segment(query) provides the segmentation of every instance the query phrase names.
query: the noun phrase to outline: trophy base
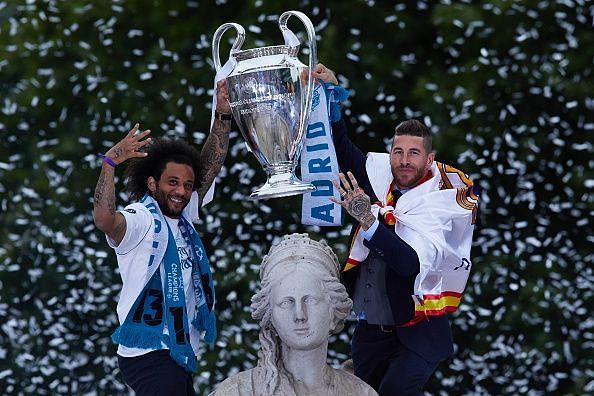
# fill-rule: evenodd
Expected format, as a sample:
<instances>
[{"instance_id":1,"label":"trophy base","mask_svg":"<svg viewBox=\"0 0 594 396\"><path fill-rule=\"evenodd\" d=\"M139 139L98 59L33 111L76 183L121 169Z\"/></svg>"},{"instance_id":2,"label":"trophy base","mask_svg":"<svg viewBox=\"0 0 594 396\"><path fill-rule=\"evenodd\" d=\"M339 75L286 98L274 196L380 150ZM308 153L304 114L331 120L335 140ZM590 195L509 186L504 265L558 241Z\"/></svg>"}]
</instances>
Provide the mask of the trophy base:
<instances>
[{"instance_id":1,"label":"trophy base","mask_svg":"<svg viewBox=\"0 0 594 396\"><path fill-rule=\"evenodd\" d=\"M249 197L250 200L256 200L273 198L277 198L295 195L311 192L316 190L315 186L309 183L305 183L301 181L290 172L285 173L275 174L269 176L267 182L262 186L252 193Z\"/></svg>"}]
</instances>

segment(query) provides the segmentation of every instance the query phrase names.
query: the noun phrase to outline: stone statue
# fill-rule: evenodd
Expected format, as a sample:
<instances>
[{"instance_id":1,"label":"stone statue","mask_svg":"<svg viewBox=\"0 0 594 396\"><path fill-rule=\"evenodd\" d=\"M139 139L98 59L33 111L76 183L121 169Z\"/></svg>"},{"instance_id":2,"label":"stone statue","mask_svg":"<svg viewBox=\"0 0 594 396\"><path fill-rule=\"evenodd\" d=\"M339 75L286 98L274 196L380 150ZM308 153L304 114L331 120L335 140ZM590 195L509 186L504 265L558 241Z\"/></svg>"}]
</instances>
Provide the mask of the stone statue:
<instances>
[{"instance_id":1,"label":"stone statue","mask_svg":"<svg viewBox=\"0 0 594 396\"><path fill-rule=\"evenodd\" d=\"M286 236L277 244L273 246L263 260L260 270L261 290L252 297L252 317L258 320L261 328L259 338L261 346L258 363L256 367L233 376L222 382L211 395L218 396L257 396L354 395L359 396L378 395L373 389L357 377L341 369L334 369L326 364L328 336L343 329L344 320L352 308L352 303L339 279L339 263L333 251L324 241L318 242L309 238L307 234L292 234Z\"/></svg>"}]
</instances>

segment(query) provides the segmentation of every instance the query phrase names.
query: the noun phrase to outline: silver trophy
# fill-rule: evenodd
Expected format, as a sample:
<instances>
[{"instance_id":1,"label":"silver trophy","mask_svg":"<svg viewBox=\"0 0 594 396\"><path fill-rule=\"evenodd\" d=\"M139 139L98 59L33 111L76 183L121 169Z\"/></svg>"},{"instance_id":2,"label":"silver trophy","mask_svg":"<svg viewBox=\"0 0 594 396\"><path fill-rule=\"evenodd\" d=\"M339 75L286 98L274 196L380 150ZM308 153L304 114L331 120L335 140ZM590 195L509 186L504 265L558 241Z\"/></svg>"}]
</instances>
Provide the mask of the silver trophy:
<instances>
[{"instance_id":1,"label":"silver trophy","mask_svg":"<svg viewBox=\"0 0 594 396\"><path fill-rule=\"evenodd\" d=\"M287 21L293 15L299 18L305 25L308 37L309 57L309 66L302 64L297 57L299 50L298 42L294 45L283 45L240 50L246 33L242 26L235 23L226 23L220 26L214 34L212 47L214 64L218 74L222 67L219 55L219 44L224 33L233 27L238 33L230 52L231 62L226 64L234 67L226 79L229 90L229 99L233 116L247 144L249 150L253 153L268 175L267 182L249 196L252 200L301 194L315 190L313 185L299 180L294 173L302 149L311 108L314 80L310 72L317 63L315 30L309 18L303 13L296 11L287 11L279 17L279 26L285 37L295 37L287 27Z\"/></svg>"}]
</instances>

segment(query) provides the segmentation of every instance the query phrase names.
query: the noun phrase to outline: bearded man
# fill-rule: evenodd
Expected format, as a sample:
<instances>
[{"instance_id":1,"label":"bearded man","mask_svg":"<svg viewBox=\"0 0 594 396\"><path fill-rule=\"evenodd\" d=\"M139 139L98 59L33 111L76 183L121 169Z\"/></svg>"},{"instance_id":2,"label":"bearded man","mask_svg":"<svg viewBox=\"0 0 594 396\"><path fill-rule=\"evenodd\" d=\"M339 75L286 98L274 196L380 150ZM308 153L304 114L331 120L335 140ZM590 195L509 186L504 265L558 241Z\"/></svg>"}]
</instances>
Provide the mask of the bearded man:
<instances>
[{"instance_id":1,"label":"bearded man","mask_svg":"<svg viewBox=\"0 0 594 396\"><path fill-rule=\"evenodd\" d=\"M424 386L440 362L453 354L453 340L447 314L457 309L471 266L469 257L478 200L471 180L459 170L435 161L431 131L420 121L412 119L403 121L396 126L390 153L364 153L347 137L346 124L340 117L340 108L333 107L331 112L333 140L340 169L340 181L334 182L343 199L329 198L344 207L356 222L351 237L349 256L342 270L343 281L353 302L358 321L352 340L352 354L354 374L372 386L381 396L396 395L421 395ZM313 72L317 78L338 88L335 74L320 63Z\"/></svg>"}]
</instances>

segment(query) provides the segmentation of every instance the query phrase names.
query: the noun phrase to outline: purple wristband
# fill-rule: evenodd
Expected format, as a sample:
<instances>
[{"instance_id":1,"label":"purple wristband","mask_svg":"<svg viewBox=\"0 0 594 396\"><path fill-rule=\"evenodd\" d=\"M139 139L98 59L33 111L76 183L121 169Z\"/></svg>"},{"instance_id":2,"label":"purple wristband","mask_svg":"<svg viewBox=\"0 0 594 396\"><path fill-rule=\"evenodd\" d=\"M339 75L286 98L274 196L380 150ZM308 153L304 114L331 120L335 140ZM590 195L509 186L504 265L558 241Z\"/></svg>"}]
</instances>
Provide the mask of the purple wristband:
<instances>
[{"instance_id":1,"label":"purple wristband","mask_svg":"<svg viewBox=\"0 0 594 396\"><path fill-rule=\"evenodd\" d=\"M115 168L117 165L112 159L101 153L99 153L98 156L106 163L112 167Z\"/></svg>"}]
</instances>

